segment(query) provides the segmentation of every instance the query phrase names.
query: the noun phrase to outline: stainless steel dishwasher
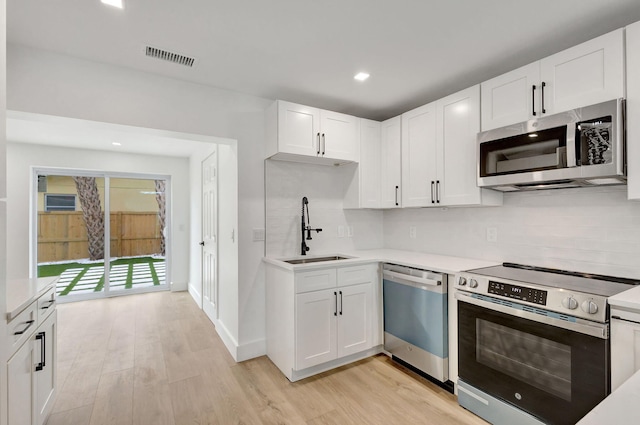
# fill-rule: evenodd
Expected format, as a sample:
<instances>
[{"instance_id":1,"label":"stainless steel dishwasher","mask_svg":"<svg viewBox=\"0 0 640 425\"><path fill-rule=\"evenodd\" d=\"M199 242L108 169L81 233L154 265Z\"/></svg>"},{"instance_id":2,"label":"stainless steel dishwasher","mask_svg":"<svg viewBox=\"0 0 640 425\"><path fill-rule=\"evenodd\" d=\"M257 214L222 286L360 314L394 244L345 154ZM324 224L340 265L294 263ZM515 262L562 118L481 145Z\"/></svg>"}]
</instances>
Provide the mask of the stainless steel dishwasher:
<instances>
[{"instance_id":1,"label":"stainless steel dishwasher","mask_svg":"<svg viewBox=\"0 0 640 425\"><path fill-rule=\"evenodd\" d=\"M383 269L384 338L384 347L392 356L443 383L448 380L448 341L447 310L447 278L446 274L391 264L384 264Z\"/></svg>"}]
</instances>

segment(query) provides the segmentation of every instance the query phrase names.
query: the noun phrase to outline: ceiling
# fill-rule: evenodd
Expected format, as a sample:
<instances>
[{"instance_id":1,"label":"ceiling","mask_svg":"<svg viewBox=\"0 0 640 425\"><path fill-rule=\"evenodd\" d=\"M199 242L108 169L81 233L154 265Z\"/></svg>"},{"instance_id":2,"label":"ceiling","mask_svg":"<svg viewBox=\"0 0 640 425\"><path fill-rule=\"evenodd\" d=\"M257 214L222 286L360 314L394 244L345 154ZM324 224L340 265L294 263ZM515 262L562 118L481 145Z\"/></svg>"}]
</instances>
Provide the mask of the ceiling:
<instances>
[{"instance_id":1,"label":"ceiling","mask_svg":"<svg viewBox=\"0 0 640 425\"><path fill-rule=\"evenodd\" d=\"M8 42L52 51L272 99L282 99L373 119L385 119L640 19L640 2L636 0L394 0L126 0L123 10L104 5L98 0L16 0L7 2L7 32ZM196 58L195 66L190 68L146 57L143 52L146 44ZM366 82L354 81L353 76L361 70L372 74Z\"/></svg>"}]
</instances>

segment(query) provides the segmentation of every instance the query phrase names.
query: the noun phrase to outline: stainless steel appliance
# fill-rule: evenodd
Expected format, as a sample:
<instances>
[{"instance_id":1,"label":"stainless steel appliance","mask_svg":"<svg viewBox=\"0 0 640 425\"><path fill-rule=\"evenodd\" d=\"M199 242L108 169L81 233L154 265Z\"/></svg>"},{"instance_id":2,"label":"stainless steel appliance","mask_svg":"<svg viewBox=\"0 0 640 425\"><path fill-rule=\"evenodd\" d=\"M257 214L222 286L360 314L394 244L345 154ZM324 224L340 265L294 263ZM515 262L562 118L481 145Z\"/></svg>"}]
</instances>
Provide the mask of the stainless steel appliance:
<instances>
[{"instance_id":1,"label":"stainless steel appliance","mask_svg":"<svg viewBox=\"0 0 640 425\"><path fill-rule=\"evenodd\" d=\"M459 365L458 400L461 405L494 424L574 424L610 393L610 360L609 323L607 298L630 288L631 280L595 275L589 275L506 263L500 266L472 270L458 274L456 278L458 313L458 335Z\"/></svg>"},{"instance_id":2,"label":"stainless steel appliance","mask_svg":"<svg viewBox=\"0 0 640 425\"><path fill-rule=\"evenodd\" d=\"M402 361L427 374L438 381L445 383L448 379L447 277L445 274L390 264L384 264L383 269L384 338L384 347L394 358Z\"/></svg>"},{"instance_id":3,"label":"stainless steel appliance","mask_svg":"<svg viewBox=\"0 0 640 425\"><path fill-rule=\"evenodd\" d=\"M624 120L625 103L623 98L557 114L534 119L514 125L478 133L478 186L503 191L510 191L620 184L626 183L626 176L624 148Z\"/></svg>"}]
</instances>

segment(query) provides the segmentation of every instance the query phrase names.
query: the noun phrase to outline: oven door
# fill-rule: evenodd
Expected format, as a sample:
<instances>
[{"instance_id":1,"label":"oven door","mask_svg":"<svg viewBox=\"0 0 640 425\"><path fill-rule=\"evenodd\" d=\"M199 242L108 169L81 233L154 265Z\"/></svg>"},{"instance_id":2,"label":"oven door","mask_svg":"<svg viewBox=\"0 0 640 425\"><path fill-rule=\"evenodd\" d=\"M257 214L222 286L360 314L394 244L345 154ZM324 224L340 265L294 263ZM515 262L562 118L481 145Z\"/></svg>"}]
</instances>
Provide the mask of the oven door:
<instances>
[{"instance_id":1,"label":"oven door","mask_svg":"<svg viewBox=\"0 0 640 425\"><path fill-rule=\"evenodd\" d=\"M458 303L459 376L463 381L536 417L549 424L574 424L608 395L610 391L608 325L592 322L593 326L583 320L559 315L505 301L492 302L490 297L471 295L459 293ZM575 331L572 326L601 336L594 336Z\"/></svg>"}]
</instances>

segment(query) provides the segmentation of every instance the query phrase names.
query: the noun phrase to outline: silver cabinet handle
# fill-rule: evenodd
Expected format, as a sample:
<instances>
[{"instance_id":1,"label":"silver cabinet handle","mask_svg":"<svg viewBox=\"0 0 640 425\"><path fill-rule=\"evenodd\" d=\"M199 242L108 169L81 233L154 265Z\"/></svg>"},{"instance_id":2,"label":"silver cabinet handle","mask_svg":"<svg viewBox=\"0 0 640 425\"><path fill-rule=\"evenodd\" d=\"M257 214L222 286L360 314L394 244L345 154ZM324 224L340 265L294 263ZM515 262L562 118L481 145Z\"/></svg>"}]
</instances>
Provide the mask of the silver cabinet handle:
<instances>
[{"instance_id":1,"label":"silver cabinet handle","mask_svg":"<svg viewBox=\"0 0 640 425\"><path fill-rule=\"evenodd\" d=\"M436 202L439 203L440 203L440 183L438 179L436 182Z\"/></svg>"},{"instance_id":2,"label":"silver cabinet handle","mask_svg":"<svg viewBox=\"0 0 640 425\"><path fill-rule=\"evenodd\" d=\"M320 155L320 148L321 150L320 143L320 134L318 131L317 136L317 155Z\"/></svg>"},{"instance_id":3,"label":"silver cabinet handle","mask_svg":"<svg viewBox=\"0 0 640 425\"><path fill-rule=\"evenodd\" d=\"M326 140L324 132L322 135L322 156L326 155L325 154L326 146Z\"/></svg>"},{"instance_id":4,"label":"silver cabinet handle","mask_svg":"<svg viewBox=\"0 0 640 425\"><path fill-rule=\"evenodd\" d=\"M431 181L431 200L432 204L435 203L434 196L434 183L435 185L434 181Z\"/></svg>"}]
</instances>

